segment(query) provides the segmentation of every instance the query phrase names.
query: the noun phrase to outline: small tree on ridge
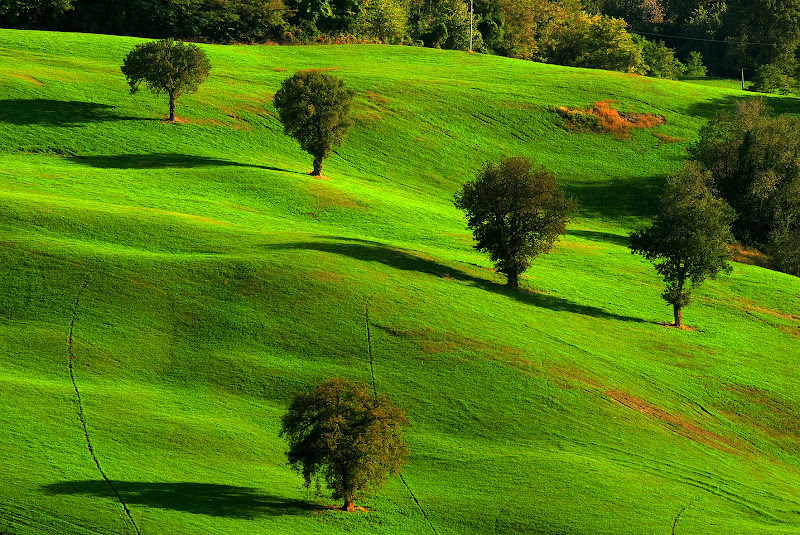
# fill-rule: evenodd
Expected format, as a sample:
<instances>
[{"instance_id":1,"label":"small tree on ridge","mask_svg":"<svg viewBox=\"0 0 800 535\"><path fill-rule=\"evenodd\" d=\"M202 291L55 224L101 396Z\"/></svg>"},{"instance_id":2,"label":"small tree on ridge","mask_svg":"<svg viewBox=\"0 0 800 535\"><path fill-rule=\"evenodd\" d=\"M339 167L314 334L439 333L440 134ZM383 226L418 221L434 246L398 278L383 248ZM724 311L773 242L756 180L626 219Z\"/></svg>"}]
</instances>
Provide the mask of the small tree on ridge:
<instances>
[{"instance_id":1,"label":"small tree on ridge","mask_svg":"<svg viewBox=\"0 0 800 535\"><path fill-rule=\"evenodd\" d=\"M368 385L335 378L321 383L311 390L299 392L294 398L282 420L281 435L287 437L289 443L288 460L290 465L303 475L308 487L314 477L322 476L335 497L344 500L342 510L353 511L355 497L385 485L389 475L397 475L408 454L401 427L407 425L403 411L391 404L385 395L370 395Z\"/></svg>"},{"instance_id":2,"label":"small tree on ridge","mask_svg":"<svg viewBox=\"0 0 800 535\"><path fill-rule=\"evenodd\" d=\"M476 243L474 247L479 250L488 252L498 271L505 274L508 278L507 287L518 289L518 276L528 268L531 260L539 254L548 252L559 235L563 234L570 213L576 209L575 202L566 198L555 177L542 166L536 168L532 161L523 157L503 158L499 164L487 163L474 181L466 183L455 196L454 203L456 207L464 210L468 219L468 228L472 229Z\"/></svg>"},{"instance_id":3,"label":"small tree on ridge","mask_svg":"<svg viewBox=\"0 0 800 535\"><path fill-rule=\"evenodd\" d=\"M124 59L121 69L130 86L131 94L135 94L143 81L153 94L167 93L169 100L169 121L175 122L175 101L184 94L195 92L208 75L210 68L210 63L203 51L195 45L169 39L138 44Z\"/></svg>"},{"instance_id":4,"label":"small tree on ridge","mask_svg":"<svg viewBox=\"0 0 800 535\"><path fill-rule=\"evenodd\" d=\"M278 112L285 133L298 141L303 149L313 157L313 176L320 176L323 159L329 157L334 147L342 144L352 124L350 113L353 92L345 87L344 82L338 78L319 71L301 71L283 81L274 98L274 106Z\"/></svg>"}]
</instances>

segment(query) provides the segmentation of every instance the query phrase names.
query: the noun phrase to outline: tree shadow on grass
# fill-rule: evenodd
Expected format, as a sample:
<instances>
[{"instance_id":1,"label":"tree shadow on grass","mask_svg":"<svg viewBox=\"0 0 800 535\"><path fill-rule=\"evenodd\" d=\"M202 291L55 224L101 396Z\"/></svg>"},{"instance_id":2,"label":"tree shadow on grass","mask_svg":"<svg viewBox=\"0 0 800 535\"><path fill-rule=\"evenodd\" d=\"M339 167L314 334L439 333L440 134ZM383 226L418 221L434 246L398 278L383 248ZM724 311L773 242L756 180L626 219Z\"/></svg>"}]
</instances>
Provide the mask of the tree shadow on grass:
<instances>
[{"instance_id":1,"label":"tree shadow on grass","mask_svg":"<svg viewBox=\"0 0 800 535\"><path fill-rule=\"evenodd\" d=\"M75 156L68 158L74 162L102 169L152 169L175 168L192 168L208 166L218 166L245 167L268 170L299 174L303 173L275 167L243 163L211 157L199 156L176 153L154 153L150 154L87 155Z\"/></svg>"},{"instance_id":2,"label":"tree shadow on grass","mask_svg":"<svg viewBox=\"0 0 800 535\"><path fill-rule=\"evenodd\" d=\"M138 505L217 517L248 519L269 516L300 515L319 509L315 503L264 494L255 488L203 483L179 482L172 483L111 481L114 487L128 506ZM64 481L47 485L42 488L45 493L52 495L82 495L104 497L112 497L113 493L106 482L102 480Z\"/></svg>"},{"instance_id":3,"label":"tree shadow on grass","mask_svg":"<svg viewBox=\"0 0 800 535\"><path fill-rule=\"evenodd\" d=\"M579 202L581 215L605 218L616 220L634 217L652 217L656 211L658 197L663 187L666 176L652 176L628 179L610 179L602 181L593 181L565 184L563 187L567 194Z\"/></svg>"},{"instance_id":4,"label":"tree shadow on grass","mask_svg":"<svg viewBox=\"0 0 800 535\"><path fill-rule=\"evenodd\" d=\"M612 244L627 247L630 245L630 241L629 237L605 232L582 230L569 230L565 231L567 235L583 238L591 241L611 243Z\"/></svg>"},{"instance_id":5,"label":"tree shadow on grass","mask_svg":"<svg viewBox=\"0 0 800 535\"><path fill-rule=\"evenodd\" d=\"M378 262L397 269L429 274L444 278L455 279L491 292L507 296L526 304L555 311L564 311L599 318L645 323L650 323L643 319L615 314L597 307L579 304L560 297L524 291L514 291L501 284L474 276L457 269L441 265L434 261L418 256L412 252L388 246L379 242L332 236L321 236L320 241L298 242L270 245L265 247L274 250L284 249L311 250L344 256L366 262Z\"/></svg>"},{"instance_id":6,"label":"tree shadow on grass","mask_svg":"<svg viewBox=\"0 0 800 535\"><path fill-rule=\"evenodd\" d=\"M785 96L778 96L754 92L744 95L730 95L713 99L709 101L697 102L688 106L687 113L690 115L700 117L707 119L712 119L718 112L727 109L732 111L737 101L757 98L761 98L771 109L773 115L783 114L787 113L792 114L800 114L800 98Z\"/></svg>"},{"instance_id":7,"label":"tree shadow on grass","mask_svg":"<svg viewBox=\"0 0 800 535\"><path fill-rule=\"evenodd\" d=\"M81 101L64 101L45 99L5 99L0 101L0 122L18 125L37 125L65 127L97 122L135 120L147 121L152 119L119 115L114 112L115 106Z\"/></svg>"}]
</instances>

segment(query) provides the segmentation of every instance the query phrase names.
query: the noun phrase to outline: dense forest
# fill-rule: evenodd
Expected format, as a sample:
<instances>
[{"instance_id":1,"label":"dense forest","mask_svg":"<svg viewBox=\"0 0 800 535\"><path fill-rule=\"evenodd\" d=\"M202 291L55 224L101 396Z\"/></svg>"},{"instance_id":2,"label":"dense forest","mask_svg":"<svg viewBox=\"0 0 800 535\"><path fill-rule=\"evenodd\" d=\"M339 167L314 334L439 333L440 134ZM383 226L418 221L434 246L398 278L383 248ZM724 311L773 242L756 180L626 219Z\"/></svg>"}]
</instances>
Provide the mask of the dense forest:
<instances>
[{"instance_id":1,"label":"dense forest","mask_svg":"<svg viewBox=\"0 0 800 535\"><path fill-rule=\"evenodd\" d=\"M167 37L221 43L244 42L312 43L377 42L465 50L470 47L470 27L472 23L472 48L479 52L571 66L611 69L667 78L686 75L736 75L742 68L756 91L794 93L799 78L800 0L582 0L484 0L474 0L474 17L470 12L470 2L463 0L15 0L0 0L0 23L3 27L74 31L162 38Z\"/></svg>"}]
</instances>

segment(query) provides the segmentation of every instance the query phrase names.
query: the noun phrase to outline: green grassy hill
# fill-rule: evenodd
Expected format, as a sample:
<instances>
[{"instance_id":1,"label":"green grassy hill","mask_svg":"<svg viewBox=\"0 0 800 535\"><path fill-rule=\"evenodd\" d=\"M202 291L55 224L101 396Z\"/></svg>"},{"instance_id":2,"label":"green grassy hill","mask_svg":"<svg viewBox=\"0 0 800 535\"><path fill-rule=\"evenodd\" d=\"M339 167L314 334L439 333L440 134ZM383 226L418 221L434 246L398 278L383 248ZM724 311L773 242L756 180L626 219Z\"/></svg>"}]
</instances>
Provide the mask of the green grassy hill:
<instances>
[{"instance_id":1,"label":"green grassy hill","mask_svg":"<svg viewBox=\"0 0 800 535\"><path fill-rule=\"evenodd\" d=\"M660 183L680 163L703 120L746 94L726 86L683 83L444 51L387 46L281 47L206 46L213 72L200 91L178 102L179 125L162 124L167 100L144 93L131 97L118 66L136 39L2 30L0 36L0 416L0 529L11 533L186 534L382 533L423 534L794 534L800 532L800 280L745 264L705 285L683 316L692 332L662 326L672 318L653 267L627 250L625 234L649 214ZM294 391L334 375L371 381L363 307L370 300L375 382L409 415L410 462L384 493L361 502L370 512L351 515L329 510L286 464L278 421ZM584 208L552 253L541 257L521 279L525 292L507 292L485 256L476 252L451 194L486 161L502 154L531 156L552 170ZM282 131L270 102L282 78L304 68L332 69L356 90L356 128L323 169L329 181L309 178L311 160ZM566 132L556 107L584 108L611 99L620 110L663 115L667 123L627 138ZM128 516L87 450L72 373L97 462L129 509ZM797 100L776 98L770 103L782 112L800 112Z\"/></svg>"}]
</instances>

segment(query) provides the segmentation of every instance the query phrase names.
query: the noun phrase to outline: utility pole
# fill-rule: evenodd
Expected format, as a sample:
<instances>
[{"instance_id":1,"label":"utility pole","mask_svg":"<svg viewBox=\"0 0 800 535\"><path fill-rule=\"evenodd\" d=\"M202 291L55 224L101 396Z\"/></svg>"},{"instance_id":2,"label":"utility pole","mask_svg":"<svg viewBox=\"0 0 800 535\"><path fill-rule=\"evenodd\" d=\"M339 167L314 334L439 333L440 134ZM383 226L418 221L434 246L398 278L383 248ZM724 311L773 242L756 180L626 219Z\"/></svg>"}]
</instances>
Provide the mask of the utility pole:
<instances>
[{"instance_id":1,"label":"utility pole","mask_svg":"<svg viewBox=\"0 0 800 535\"><path fill-rule=\"evenodd\" d=\"M470 0L470 36L469 53L473 53L473 28L474 22L473 24L474 18L474 0Z\"/></svg>"}]
</instances>

